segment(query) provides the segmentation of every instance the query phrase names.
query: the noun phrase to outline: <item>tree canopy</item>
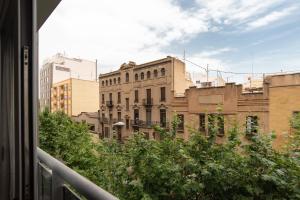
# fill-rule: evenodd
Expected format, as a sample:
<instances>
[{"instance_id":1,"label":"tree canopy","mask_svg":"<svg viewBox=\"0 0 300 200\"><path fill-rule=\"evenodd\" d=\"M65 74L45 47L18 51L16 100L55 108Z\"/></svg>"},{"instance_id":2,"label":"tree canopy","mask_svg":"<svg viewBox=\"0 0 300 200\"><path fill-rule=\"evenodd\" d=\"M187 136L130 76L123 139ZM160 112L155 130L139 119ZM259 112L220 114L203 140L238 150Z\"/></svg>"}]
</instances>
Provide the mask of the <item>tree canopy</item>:
<instances>
[{"instance_id":1,"label":"tree canopy","mask_svg":"<svg viewBox=\"0 0 300 200\"><path fill-rule=\"evenodd\" d=\"M112 138L101 140L97 143L93 143L88 132L87 124L74 122L63 113L51 113L47 110L40 114L40 147L59 159L78 172L90 179L101 187L122 199L143 200L194 199L210 199L215 200L222 199L253 199L257 200L272 199L300 199L300 161L298 152L299 148L299 141L295 142L300 136L300 117L293 119L291 123L296 131L293 141L293 148L280 152L273 149L271 144L273 135L257 135L248 139L252 141L244 145L239 139L240 132L237 127L233 127L226 135L228 142L220 144L215 143L216 133L212 132L209 138L195 130L190 131L191 136L189 140L185 141L176 137L176 130L179 120L175 117L169 130L158 127L154 127L161 137L160 141L148 139L141 133L135 133L123 144Z\"/></svg>"}]
</instances>

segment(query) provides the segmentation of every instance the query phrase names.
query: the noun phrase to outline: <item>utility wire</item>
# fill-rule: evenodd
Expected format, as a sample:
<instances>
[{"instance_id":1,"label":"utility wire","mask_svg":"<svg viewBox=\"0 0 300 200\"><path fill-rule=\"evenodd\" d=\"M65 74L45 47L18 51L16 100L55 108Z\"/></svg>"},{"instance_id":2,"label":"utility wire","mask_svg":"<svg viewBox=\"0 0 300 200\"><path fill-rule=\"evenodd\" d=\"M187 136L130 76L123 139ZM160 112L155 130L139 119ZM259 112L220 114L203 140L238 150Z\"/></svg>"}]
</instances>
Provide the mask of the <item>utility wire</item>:
<instances>
[{"instance_id":1,"label":"utility wire","mask_svg":"<svg viewBox=\"0 0 300 200\"><path fill-rule=\"evenodd\" d=\"M278 74L289 73L300 72L300 70L287 71L283 72L272 72L274 73L266 72L267 73L259 72L254 73L252 72L239 72L227 71L212 69L210 69L203 67L202 66L195 63L189 60L188 61L185 57L185 61L186 61L206 71L207 73L207 70L210 71L225 73L229 74L242 75L256 74L257 75L267 75Z\"/></svg>"}]
</instances>

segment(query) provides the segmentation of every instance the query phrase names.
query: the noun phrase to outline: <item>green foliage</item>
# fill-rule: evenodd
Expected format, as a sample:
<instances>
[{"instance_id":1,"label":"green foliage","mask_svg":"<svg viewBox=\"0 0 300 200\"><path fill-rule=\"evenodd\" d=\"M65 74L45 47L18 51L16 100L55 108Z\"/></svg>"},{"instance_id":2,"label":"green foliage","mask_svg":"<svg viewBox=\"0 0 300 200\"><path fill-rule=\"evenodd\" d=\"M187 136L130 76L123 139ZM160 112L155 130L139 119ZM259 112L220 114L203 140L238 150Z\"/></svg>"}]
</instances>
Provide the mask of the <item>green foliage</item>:
<instances>
[{"instance_id":1,"label":"green foliage","mask_svg":"<svg viewBox=\"0 0 300 200\"><path fill-rule=\"evenodd\" d=\"M207 137L197 131L191 130L191 137L187 142L176 137L176 130L180 120L175 116L170 131L156 126L156 131L162 136L160 141L146 139L143 133L135 133L125 144L118 143L116 139L103 140L96 144L92 143L88 135L88 131L86 125L73 123L68 117L61 113L50 113L46 111L40 115L40 141L41 147L56 157L63 160L66 164L89 178L100 186L122 199L150 200L187 199L195 200L202 199L216 200L221 199L251 199L255 200L272 199L300 199L300 167L299 158L288 152L278 152L273 149L271 144L273 135L251 137L249 144L243 145L239 139L239 129L235 126L228 131L227 142L223 144L215 143L216 134Z\"/></svg>"}]
</instances>

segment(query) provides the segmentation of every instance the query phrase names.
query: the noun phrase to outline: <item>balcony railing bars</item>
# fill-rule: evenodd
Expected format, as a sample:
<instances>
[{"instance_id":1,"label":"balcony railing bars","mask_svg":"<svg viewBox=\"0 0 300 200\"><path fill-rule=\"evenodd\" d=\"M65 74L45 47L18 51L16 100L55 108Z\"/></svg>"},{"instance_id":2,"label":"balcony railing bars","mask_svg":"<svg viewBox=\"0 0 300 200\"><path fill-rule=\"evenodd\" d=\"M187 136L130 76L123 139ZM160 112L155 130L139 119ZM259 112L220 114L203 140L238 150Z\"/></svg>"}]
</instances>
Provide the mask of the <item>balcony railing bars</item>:
<instances>
[{"instance_id":1,"label":"balcony railing bars","mask_svg":"<svg viewBox=\"0 0 300 200\"><path fill-rule=\"evenodd\" d=\"M115 196L102 189L84 177L80 175L71 169L42 150L38 148L37 151L37 155L39 163L38 165L39 173L39 199L60 200L67 200L71 199L73 200L80 199L80 197L72 192L68 186L69 185L77 191L80 195L87 199L98 200L118 200Z\"/></svg>"}]
</instances>

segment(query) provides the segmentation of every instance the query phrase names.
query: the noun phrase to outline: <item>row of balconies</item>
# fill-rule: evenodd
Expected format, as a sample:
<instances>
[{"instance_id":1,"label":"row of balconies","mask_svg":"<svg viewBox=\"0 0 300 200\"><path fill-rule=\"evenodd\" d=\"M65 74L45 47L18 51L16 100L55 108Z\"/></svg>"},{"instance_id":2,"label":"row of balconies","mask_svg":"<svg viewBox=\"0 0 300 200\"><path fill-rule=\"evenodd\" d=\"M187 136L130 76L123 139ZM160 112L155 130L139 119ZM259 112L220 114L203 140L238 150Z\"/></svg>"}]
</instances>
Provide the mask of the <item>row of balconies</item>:
<instances>
[{"instance_id":1,"label":"row of balconies","mask_svg":"<svg viewBox=\"0 0 300 200\"><path fill-rule=\"evenodd\" d=\"M147 98L142 100L142 105L146 107L149 107L153 106L153 98ZM112 108L114 106L114 102L111 100L107 101L106 100L106 105L107 107ZM135 103L138 103L136 100Z\"/></svg>"},{"instance_id":2,"label":"row of balconies","mask_svg":"<svg viewBox=\"0 0 300 200\"><path fill-rule=\"evenodd\" d=\"M130 122L132 127L145 128L153 128L151 127L156 126L165 127L163 128L169 127L169 122L151 121L145 121L137 119L135 120L131 120ZM124 120L122 119L110 119L106 117L100 117L100 123L109 124L113 124L119 122L124 122Z\"/></svg>"}]
</instances>

